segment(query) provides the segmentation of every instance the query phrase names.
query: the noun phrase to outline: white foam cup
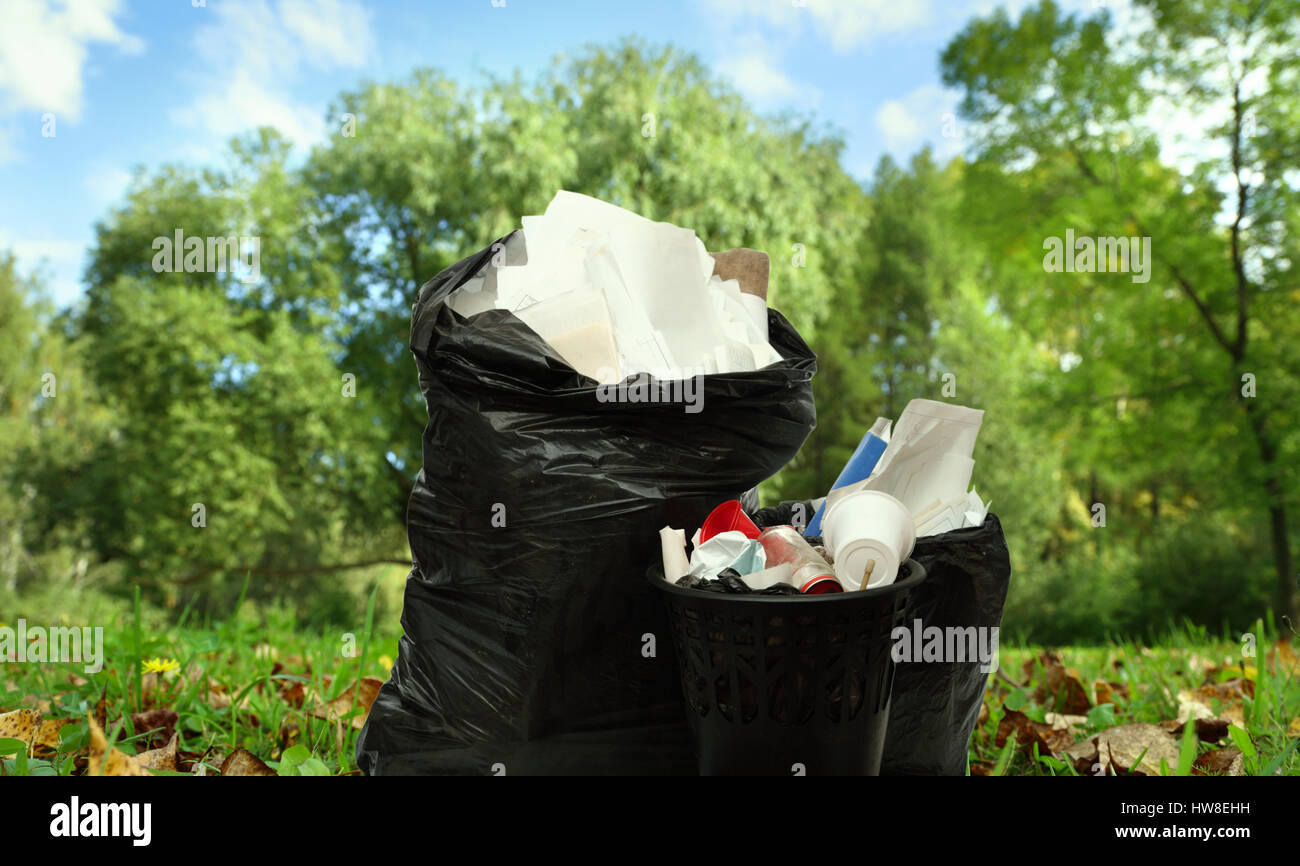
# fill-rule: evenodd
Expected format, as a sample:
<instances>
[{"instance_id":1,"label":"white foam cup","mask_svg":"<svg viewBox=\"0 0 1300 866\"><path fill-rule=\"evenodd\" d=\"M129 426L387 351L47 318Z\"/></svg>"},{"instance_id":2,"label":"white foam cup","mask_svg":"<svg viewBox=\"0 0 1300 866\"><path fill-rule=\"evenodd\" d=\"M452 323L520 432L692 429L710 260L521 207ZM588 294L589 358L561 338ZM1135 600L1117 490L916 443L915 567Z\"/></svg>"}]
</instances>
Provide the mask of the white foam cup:
<instances>
[{"instance_id":1,"label":"white foam cup","mask_svg":"<svg viewBox=\"0 0 1300 866\"><path fill-rule=\"evenodd\" d=\"M825 544L833 555L836 574L845 592L888 585L896 579L900 565L910 556L915 544L915 522L911 513L903 503L891 495L872 490L859 490L844 496L828 506L822 525Z\"/></svg>"}]
</instances>

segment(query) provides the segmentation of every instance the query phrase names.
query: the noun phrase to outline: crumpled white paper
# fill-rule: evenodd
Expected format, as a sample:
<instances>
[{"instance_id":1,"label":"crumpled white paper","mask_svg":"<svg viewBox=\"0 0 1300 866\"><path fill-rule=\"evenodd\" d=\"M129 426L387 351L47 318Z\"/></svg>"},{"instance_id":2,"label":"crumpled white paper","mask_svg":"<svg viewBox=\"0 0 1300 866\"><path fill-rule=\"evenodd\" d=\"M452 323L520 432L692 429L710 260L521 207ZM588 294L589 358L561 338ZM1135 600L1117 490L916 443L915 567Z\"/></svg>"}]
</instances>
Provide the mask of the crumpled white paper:
<instances>
[{"instance_id":1,"label":"crumpled white paper","mask_svg":"<svg viewBox=\"0 0 1300 866\"><path fill-rule=\"evenodd\" d=\"M768 341L766 303L742 292L734 279L725 281L713 274L714 261L692 230L652 220L591 197L559 190L542 216L524 216L520 234L526 247L526 263L509 256L472 278L449 297L449 306L464 317L491 309L508 309L546 340L575 370L608 385L644 372L666 381L706 374L751 371L782 360Z\"/></svg>"}]
</instances>

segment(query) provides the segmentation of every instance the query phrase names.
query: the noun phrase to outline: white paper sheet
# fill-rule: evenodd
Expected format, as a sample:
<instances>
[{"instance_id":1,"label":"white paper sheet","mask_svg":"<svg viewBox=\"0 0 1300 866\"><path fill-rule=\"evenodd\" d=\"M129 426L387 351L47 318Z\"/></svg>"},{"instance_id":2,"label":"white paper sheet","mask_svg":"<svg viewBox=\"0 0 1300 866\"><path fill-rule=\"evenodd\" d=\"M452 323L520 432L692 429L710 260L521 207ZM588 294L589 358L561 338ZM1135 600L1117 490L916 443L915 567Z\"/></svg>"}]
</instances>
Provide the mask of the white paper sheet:
<instances>
[{"instance_id":1,"label":"white paper sheet","mask_svg":"<svg viewBox=\"0 0 1300 866\"><path fill-rule=\"evenodd\" d=\"M735 280L724 281L712 273L715 262L692 230L648 219L607 202L567 191L558 191L543 214L522 217L523 231L514 233L506 244L505 267L497 257L448 300L453 310L466 317L493 308L509 310L519 316L577 370L587 375L606 367L613 341L615 375L601 381L618 381L644 372L666 381L706 373L742 372L765 367L782 359L768 341L766 304L759 298L741 293ZM591 294L604 296L605 316L591 316ZM562 315L565 306L580 301L572 316Z\"/></svg>"},{"instance_id":2,"label":"white paper sheet","mask_svg":"<svg viewBox=\"0 0 1300 866\"><path fill-rule=\"evenodd\" d=\"M827 502L831 504L857 489L881 490L901 500L915 514L923 514L932 508L935 502L948 503L966 495L974 465L971 455L982 421L983 411L919 398L910 402L892 429L888 445L871 476L865 480L831 491Z\"/></svg>"}]
</instances>

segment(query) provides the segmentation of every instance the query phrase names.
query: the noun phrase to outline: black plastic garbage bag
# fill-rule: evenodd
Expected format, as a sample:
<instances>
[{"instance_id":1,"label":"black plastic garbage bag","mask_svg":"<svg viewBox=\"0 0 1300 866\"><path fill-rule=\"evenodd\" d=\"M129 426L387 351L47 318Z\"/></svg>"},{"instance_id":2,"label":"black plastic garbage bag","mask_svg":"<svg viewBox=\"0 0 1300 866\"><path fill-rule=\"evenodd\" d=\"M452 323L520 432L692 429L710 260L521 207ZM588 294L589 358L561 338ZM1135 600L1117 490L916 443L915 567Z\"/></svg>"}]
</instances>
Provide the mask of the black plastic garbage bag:
<instances>
[{"instance_id":1,"label":"black plastic garbage bag","mask_svg":"<svg viewBox=\"0 0 1300 866\"><path fill-rule=\"evenodd\" d=\"M958 662L899 661L897 665L881 769L882 775L966 775L969 741L977 721L988 677L978 660ZM915 594L915 614L924 627L1000 628L1011 572L1009 552L999 519L990 512L982 525L919 538L911 556L925 568L928 577ZM785 502L755 511L750 518L761 527L782 524L798 525L802 516L813 513L811 502Z\"/></svg>"},{"instance_id":2,"label":"black plastic garbage bag","mask_svg":"<svg viewBox=\"0 0 1300 866\"><path fill-rule=\"evenodd\" d=\"M720 571L715 579L703 579L689 574L675 581L675 586L707 592L735 595L801 595L800 591L794 586L778 583L760 590L751 589L735 569L727 568ZM658 579L663 579L662 570L660 570Z\"/></svg>"},{"instance_id":3,"label":"black plastic garbage bag","mask_svg":"<svg viewBox=\"0 0 1300 866\"><path fill-rule=\"evenodd\" d=\"M979 659L960 662L898 662L882 766L882 775L966 775L970 736L977 722L989 674L982 669ZM1000 628L1011 572L1009 552L999 519L990 512L982 525L919 538L912 556L926 568L928 579L917 591L916 612L924 627Z\"/></svg>"},{"instance_id":4,"label":"black plastic garbage bag","mask_svg":"<svg viewBox=\"0 0 1300 866\"><path fill-rule=\"evenodd\" d=\"M647 564L660 559L658 529L696 527L719 501L737 498L789 462L816 423L811 387L816 357L783 316L769 310L770 342L785 360L756 372L704 376L699 412L686 412L681 402L601 402L595 382L576 373L536 334L508 311L491 310L463 319L445 304L448 294L489 265L494 246L449 267L424 286L414 307L411 345L430 416L423 438L423 465L410 500L407 520L414 565L407 581L398 658L369 715L357 746L357 764L367 774L694 773L696 769L663 601L645 579Z\"/></svg>"}]
</instances>

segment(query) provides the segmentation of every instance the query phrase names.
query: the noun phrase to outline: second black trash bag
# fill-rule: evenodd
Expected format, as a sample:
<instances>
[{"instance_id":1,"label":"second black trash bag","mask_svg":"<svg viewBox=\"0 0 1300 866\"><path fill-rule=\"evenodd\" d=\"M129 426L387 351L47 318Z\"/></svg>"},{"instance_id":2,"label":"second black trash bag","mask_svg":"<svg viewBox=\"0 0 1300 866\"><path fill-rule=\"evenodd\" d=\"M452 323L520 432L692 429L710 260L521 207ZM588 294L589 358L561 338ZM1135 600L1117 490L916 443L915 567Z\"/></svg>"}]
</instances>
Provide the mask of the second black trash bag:
<instances>
[{"instance_id":1,"label":"second black trash bag","mask_svg":"<svg viewBox=\"0 0 1300 866\"><path fill-rule=\"evenodd\" d=\"M446 269L423 287L414 308L411 346L430 417L423 438L423 462L406 515L414 565L406 584L399 655L358 739L357 763L366 774L692 773L696 771L664 606L644 579L647 566L660 558L658 530L665 525L693 529L718 502L737 497L787 464L816 424L811 387L816 357L784 317L769 310L770 342L785 360L755 372L704 376L698 403L609 401L528 327L506 310L489 310L463 319L445 304L451 292L491 264L496 244Z\"/></svg>"},{"instance_id":2,"label":"second black trash bag","mask_svg":"<svg viewBox=\"0 0 1300 866\"><path fill-rule=\"evenodd\" d=\"M908 661L897 664L882 770L883 775L966 775L969 742L978 717L990 673L979 660ZM915 612L925 628L982 629L987 636L981 646L990 646L993 628L999 630L1011 574L1010 554L998 516L989 512L982 525L919 538L912 556L926 568L929 580L918 589Z\"/></svg>"}]
</instances>

